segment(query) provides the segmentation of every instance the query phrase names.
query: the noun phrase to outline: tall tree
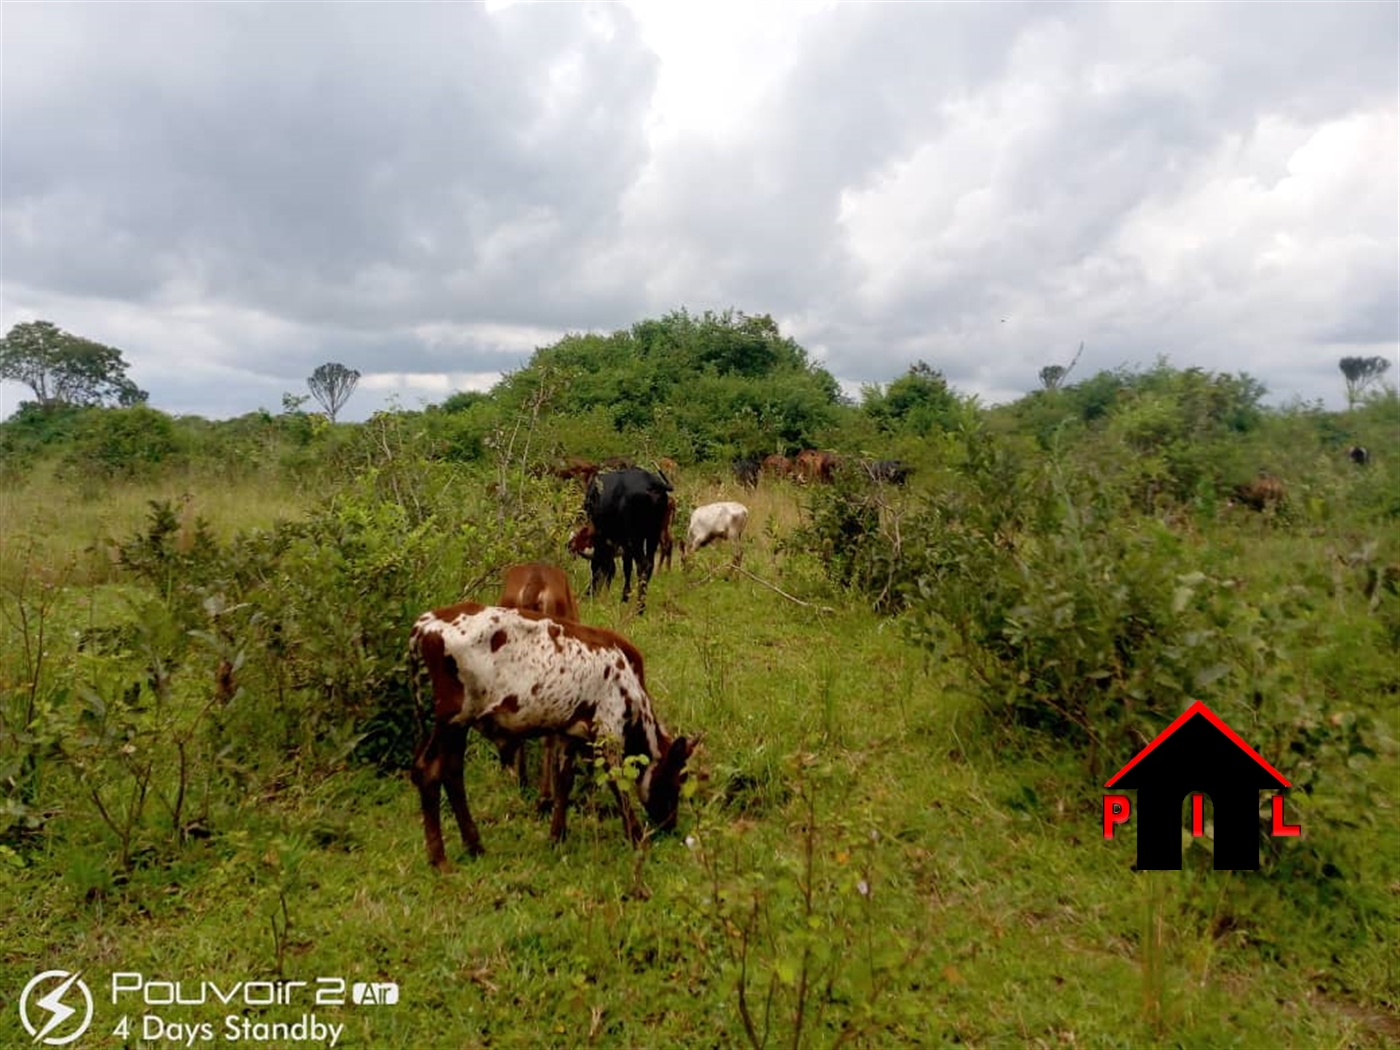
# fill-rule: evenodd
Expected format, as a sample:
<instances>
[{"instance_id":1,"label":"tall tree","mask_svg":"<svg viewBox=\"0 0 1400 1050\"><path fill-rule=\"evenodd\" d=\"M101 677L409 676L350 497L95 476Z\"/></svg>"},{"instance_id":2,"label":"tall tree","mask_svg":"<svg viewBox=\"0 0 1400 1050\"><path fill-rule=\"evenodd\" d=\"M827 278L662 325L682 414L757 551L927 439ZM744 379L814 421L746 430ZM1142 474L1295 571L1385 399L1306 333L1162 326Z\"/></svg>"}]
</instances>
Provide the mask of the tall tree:
<instances>
[{"instance_id":1,"label":"tall tree","mask_svg":"<svg viewBox=\"0 0 1400 1050\"><path fill-rule=\"evenodd\" d=\"M1353 408L1367 386L1380 379L1390 366L1390 361L1386 358L1377 356L1367 358L1359 357L1344 357L1340 359L1339 366L1345 378L1348 408Z\"/></svg>"},{"instance_id":2,"label":"tall tree","mask_svg":"<svg viewBox=\"0 0 1400 1050\"><path fill-rule=\"evenodd\" d=\"M334 423L337 415L354 391L361 375L358 370L347 368L339 363L329 362L316 368L307 381L312 395L321 406L330 422Z\"/></svg>"},{"instance_id":3,"label":"tall tree","mask_svg":"<svg viewBox=\"0 0 1400 1050\"><path fill-rule=\"evenodd\" d=\"M21 382L32 389L40 406L46 408L61 406L90 406L111 403L128 406L146 402L149 394L137 387L126 375L127 365L120 350L65 332L50 321L36 320L15 325L0 343L0 378Z\"/></svg>"}]
</instances>

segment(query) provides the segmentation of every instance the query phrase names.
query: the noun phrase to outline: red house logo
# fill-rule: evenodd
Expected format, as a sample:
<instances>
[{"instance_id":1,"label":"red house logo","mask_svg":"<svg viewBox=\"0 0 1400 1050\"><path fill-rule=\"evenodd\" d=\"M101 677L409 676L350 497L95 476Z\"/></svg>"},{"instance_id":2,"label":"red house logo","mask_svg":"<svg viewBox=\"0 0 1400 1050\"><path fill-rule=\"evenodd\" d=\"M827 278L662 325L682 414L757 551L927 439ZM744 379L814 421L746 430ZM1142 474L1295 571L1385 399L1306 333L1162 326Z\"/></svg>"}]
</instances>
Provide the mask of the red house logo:
<instances>
[{"instance_id":1,"label":"red house logo","mask_svg":"<svg viewBox=\"0 0 1400 1050\"><path fill-rule=\"evenodd\" d=\"M1201 702L1196 702L1111 778L1104 787L1137 790L1138 829L1137 870L1179 870L1182 865L1181 815L1183 798L1192 794L1192 833L1198 837L1204 834L1204 797L1209 795L1214 808L1214 869L1256 870L1259 866L1258 806L1259 790L1291 787L1288 781ZM1115 794L1104 796L1103 814L1104 839L1113 839L1115 826L1128 820L1133 811L1127 795ZM1284 824L1283 795L1275 794L1272 800L1272 835L1297 836L1302 827Z\"/></svg>"}]
</instances>

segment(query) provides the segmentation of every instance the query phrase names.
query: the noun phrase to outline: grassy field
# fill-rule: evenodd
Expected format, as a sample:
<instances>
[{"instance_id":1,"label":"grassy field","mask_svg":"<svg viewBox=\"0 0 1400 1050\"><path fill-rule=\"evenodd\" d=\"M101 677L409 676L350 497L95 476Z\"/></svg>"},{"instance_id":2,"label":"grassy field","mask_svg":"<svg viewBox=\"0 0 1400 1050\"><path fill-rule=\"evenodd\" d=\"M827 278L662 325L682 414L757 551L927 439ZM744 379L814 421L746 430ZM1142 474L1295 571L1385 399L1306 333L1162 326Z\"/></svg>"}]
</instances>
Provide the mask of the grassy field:
<instances>
[{"instance_id":1,"label":"grassy field","mask_svg":"<svg viewBox=\"0 0 1400 1050\"><path fill-rule=\"evenodd\" d=\"M48 814L48 830L0 856L0 1046L31 1045L17 1014L18 991L42 969L81 970L97 1001L94 1023L78 1046L227 1045L234 1023L290 1024L309 1014L337 1029L337 1047L678 1046L1384 1046L1400 1041L1394 998L1400 975L1396 943L1397 835L1393 819L1363 870L1347 874L1375 906L1285 891L1279 876L1209 870L1133 873L1134 832L1108 843L1101 836L1101 785L1078 756L989 727L959 670L908 644L900 620L879 616L823 579L816 564L778 546L800 519L799 494L785 486L742 496L724 483L683 481L687 501L739 497L753 510L742 573L726 572L727 552L711 548L653 581L647 615L637 619L611 595L583 603L584 620L621 630L641 648L658 710L671 731L705 734L695 796L683 804L679 831L630 852L606 791L586 791L562 848L480 740L469 745L466 787L488 852L473 860L449 837L456 872L441 876L426 864L416 795L405 777L351 764L257 780L170 855L116 866L113 842L77 788ZM0 557L10 610L17 608L21 563L46 566L53 661L63 668L84 666L72 638L140 593L108 560L100 542L138 529L151 500L185 495L221 537L296 514L308 504L305 492L195 480L153 487L123 486L86 501L42 480L0 496ZM1326 560L1325 539L1256 530L1238 537L1241 576ZM110 999L114 972L182 983L181 996L204 1004L162 1004L164 985ZM341 983L397 981L397 1005L341 1005ZM253 1027L240 1045L301 1045L295 1032ZM270 981L291 981L285 1004L251 1005ZM581 593L584 566L569 566ZM469 596L492 600L494 583Z\"/></svg>"}]
</instances>

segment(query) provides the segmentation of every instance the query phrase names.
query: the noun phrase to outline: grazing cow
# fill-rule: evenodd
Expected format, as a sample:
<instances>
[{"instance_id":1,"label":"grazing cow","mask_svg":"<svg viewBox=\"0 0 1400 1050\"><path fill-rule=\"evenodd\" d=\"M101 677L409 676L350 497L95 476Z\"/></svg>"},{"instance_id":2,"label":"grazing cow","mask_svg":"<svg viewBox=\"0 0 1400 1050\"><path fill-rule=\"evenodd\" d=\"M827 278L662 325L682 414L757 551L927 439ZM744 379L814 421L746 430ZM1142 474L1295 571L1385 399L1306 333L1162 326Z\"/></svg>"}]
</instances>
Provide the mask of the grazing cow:
<instances>
[{"instance_id":1,"label":"grazing cow","mask_svg":"<svg viewBox=\"0 0 1400 1050\"><path fill-rule=\"evenodd\" d=\"M588 486L601 469L598 464L576 456L569 456L561 463L549 468L549 472L552 476L562 479L578 479L586 490Z\"/></svg>"},{"instance_id":2,"label":"grazing cow","mask_svg":"<svg viewBox=\"0 0 1400 1050\"><path fill-rule=\"evenodd\" d=\"M1347 454L1352 463L1358 466L1365 466L1369 464L1371 456L1367 448L1360 446L1352 446L1347 450Z\"/></svg>"},{"instance_id":3,"label":"grazing cow","mask_svg":"<svg viewBox=\"0 0 1400 1050\"><path fill-rule=\"evenodd\" d=\"M798 480L804 483L830 483L834 473L841 463L837 454L808 449L801 452L797 458L796 471Z\"/></svg>"},{"instance_id":4,"label":"grazing cow","mask_svg":"<svg viewBox=\"0 0 1400 1050\"><path fill-rule=\"evenodd\" d=\"M531 610L556 620L576 621L580 619L576 600L564 571L550 563L534 562L510 567L505 573L499 607ZM544 739L539 797L542 804L552 800L556 766L562 756L553 736ZM518 779L522 789L528 787L527 750L521 741L514 755ZM510 764L512 755L502 754L503 764Z\"/></svg>"},{"instance_id":5,"label":"grazing cow","mask_svg":"<svg viewBox=\"0 0 1400 1050\"><path fill-rule=\"evenodd\" d=\"M683 565L691 554L717 540L729 539L733 546L733 566L739 566L742 556L741 541L748 519L748 509L742 503L728 501L703 505L692 512L686 538L682 546Z\"/></svg>"},{"instance_id":6,"label":"grazing cow","mask_svg":"<svg viewBox=\"0 0 1400 1050\"><path fill-rule=\"evenodd\" d=\"M1274 510L1285 501L1286 495L1283 483L1275 476L1261 469L1258 477L1250 483L1237 485L1234 490L1234 496L1238 501L1255 510L1262 511Z\"/></svg>"},{"instance_id":7,"label":"grazing cow","mask_svg":"<svg viewBox=\"0 0 1400 1050\"><path fill-rule=\"evenodd\" d=\"M766 457L760 465L763 473L776 479L790 478L793 472L793 465L787 457L779 454L773 454Z\"/></svg>"},{"instance_id":8,"label":"grazing cow","mask_svg":"<svg viewBox=\"0 0 1400 1050\"><path fill-rule=\"evenodd\" d=\"M752 458L740 458L733 461L732 466L735 478L740 484L751 489L757 487L761 465L759 460Z\"/></svg>"},{"instance_id":9,"label":"grazing cow","mask_svg":"<svg viewBox=\"0 0 1400 1050\"><path fill-rule=\"evenodd\" d=\"M591 548L592 574L589 593L596 594L600 585L609 586L615 574L614 554L621 552L624 573L623 602L629 600L634 562L639 575L637 613L644 612L647 587L652 574L666 516L671 486L664 478L641 469L634 468L600 475L591 484L585 497L584 508L592 534L584 537L581 529L570 541L570 549L579 552Z\"/></svg>"},{"instance_id":10,"label":"grazing cow","mask_svg":"<svg viewBox=\"0 0 1400 1050\"><path fill-rule=\"evenodd\" d=\"M901 460L866 461L862 466L873 481L880 482L886 482L898 486L904 485L910 475L914 472L914 468Z\"/></svg>"},{"instance_id":11,"label":"grazing cow","mask_svg":"<svg viewBox=\"0 0 1400 1050\"><path fill-rule=\"evenodd\" d=\"M619 766L628 758L641 755L646 760L636 781L637 793L652 824L662 831L674 828L686 763L693 749L685 737L671 739L660 724L645 686L642 654L617 633L522 610L510 610L467 602L421 614L410 633L409 655L414 689L420 704L425 680L432 685L435 725L416 753L411 778L419 790L429 864L448 871L439 816L441 791L444 786L464 844L473 856L483 853L480 837L468 807L463 774L466 734L473 727L503 751L530 735L557 734L566 740L570 758L559 765L551 830L555 842L567 835L567 810L574 772L573 753L591 745L603 753L629 841L636 845L643 835L627 796L618 787Z\"/></svg>"}]
</instances>

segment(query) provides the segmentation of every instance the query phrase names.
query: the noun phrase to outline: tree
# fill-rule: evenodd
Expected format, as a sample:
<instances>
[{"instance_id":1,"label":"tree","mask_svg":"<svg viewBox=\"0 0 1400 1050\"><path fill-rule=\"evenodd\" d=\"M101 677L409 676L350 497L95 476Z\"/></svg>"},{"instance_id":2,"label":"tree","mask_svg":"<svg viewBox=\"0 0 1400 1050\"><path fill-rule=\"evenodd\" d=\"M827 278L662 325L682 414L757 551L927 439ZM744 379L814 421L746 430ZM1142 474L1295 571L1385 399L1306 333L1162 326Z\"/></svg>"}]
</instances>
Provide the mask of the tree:
<instances>
[{"instance_id":1,"label":"tree","mask_svg":"<svg viewBox=\"0 0 1400 1050\"><path fill-rule=\"evenodd\" d=\"M1367 386L1380 379L1390 366L1389 359L1378 356L1368 358L1356 357L1344 357L1340 359L1339 366L1345 378L1348 408L1353 408Z\"/></svg>"},{"instance_id":2,"label":"tree","mask_svg":"<svg viewBox=\"0 0 1400 1050\"><path fill-rule=\"evenodd\" d=\"M1039 378L1044 388L1051 391L1058 390L1078 361L1084 349L1084 344L1082 340L1077 351L1068 366L1053 364L1045 366L1039 371Z\"/></svg>"},{"instance_id":3,"label":"tree","mask_svg":"<svg viewBox=\"0 0 1400 1050\"><path fill-rule=\"evenodd\" d=\"M311 393L322 407L329 421L334 424L337 415L354 391L361 375L358 370L348 368L338 363L330 362L317 367L307 381Z\"/></svg>"},{"instance_id":4,"label":"tree","mask_svg":"<svg viewBox=\"0 0 1400 1050\"><path fill-rule=\"evenodd\" d=\"M122 407L144 403L149 396L126 377L127 365L119 350L66 332L49 321L38 320L15 325L0 344L0 378L24 383L34 391L38 404L46 409L62 406L93 406L114 402Z\"/></svg>"},{"instance_id":5,"label":"tree","mask_svg":"<svg viewBox=\"0 0 1400 1050\"><path fill-rule=\"evenodd\" d=\"M877 386L864 389L862 409L883 431L906 430L925 437L933 428L950 429L955 425L959 410L959 398L949 388L942 373L921 360L910 367L904 375L891 382L883 391Z\"/></svg>"}]
</instances>

